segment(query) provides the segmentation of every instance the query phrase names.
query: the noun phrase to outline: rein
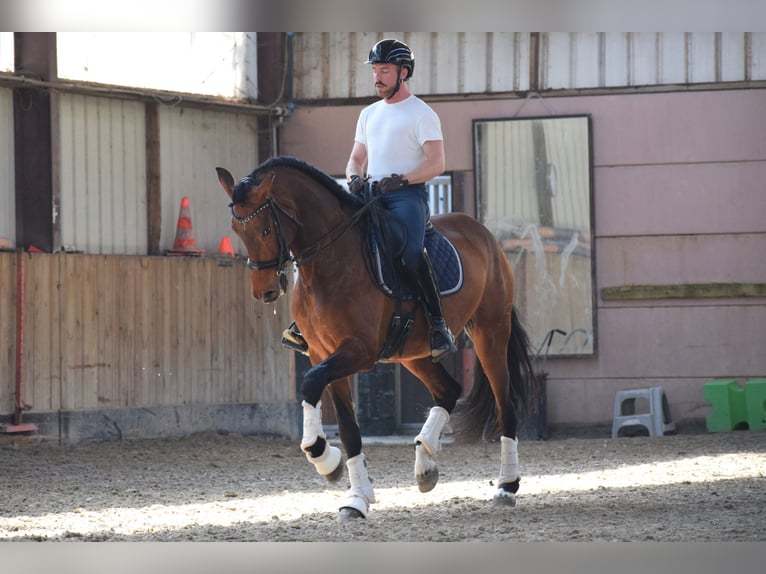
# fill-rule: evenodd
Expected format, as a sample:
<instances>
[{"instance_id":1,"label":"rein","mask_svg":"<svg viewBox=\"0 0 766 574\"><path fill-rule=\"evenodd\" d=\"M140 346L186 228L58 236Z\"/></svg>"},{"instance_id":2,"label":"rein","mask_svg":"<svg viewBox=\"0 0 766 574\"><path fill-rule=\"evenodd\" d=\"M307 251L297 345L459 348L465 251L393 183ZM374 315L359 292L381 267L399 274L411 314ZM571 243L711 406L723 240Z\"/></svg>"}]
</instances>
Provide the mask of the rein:
<instances>
[{"instance_id":1,"label":"rein","mask_svg":"<svg viewBox=\"0 0 766 574\"><path fill-rule=\"evenodd\" d=\"M294 258L297 267L299 267L315 256L324 249L328 248L345 235L352 227L356 225L363 215L371 208L373 204L379 200L381 196L377 196L370 201L366 203L352 215L351 219L345 226L338 235L324 245L321 243L341 226L339 225L335 227L326 233L316 241L301 252L298 256Z\"/></svg>"},{"instance_id":2,"label":"rein","mask_svg":"<svg viewBox=\"0 0 766 574\"><path fill-rule=\"evenodd\" d=\"M268 261L258 262L252 261L248 256L247 263L248 269L257 270L276 268L278 275L284 274L286 267L293 262L299 267L311 259L323 250L331 246L346 234L361 218L381 196L379 195L366 203L353 214L349 222L344 225L340 232L328 242L326 240L334 234L342 224L335 226L296 256L291 255L284 238L279 212L302 229L304 225L276 202L273 197L269 197L264 203L245 216L239 218L234 211L234 203L229 204L233 221L245 225L268 208L276 231L279 250L279 254L277 258Z\"/></svg>"}]
</instances>

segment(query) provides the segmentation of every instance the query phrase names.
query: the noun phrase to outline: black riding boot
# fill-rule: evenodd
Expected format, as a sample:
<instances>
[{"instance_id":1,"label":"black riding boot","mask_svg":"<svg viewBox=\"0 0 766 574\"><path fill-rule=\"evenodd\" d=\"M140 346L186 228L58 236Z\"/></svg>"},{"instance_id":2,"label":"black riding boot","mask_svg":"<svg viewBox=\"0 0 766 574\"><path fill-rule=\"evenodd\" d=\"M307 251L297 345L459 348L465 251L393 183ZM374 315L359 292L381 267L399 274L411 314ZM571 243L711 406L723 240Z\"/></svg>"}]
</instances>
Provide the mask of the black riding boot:
<instances>
[{"instance_id":1,"label":"black riding boot","mask_svg":"<svg viewBox=\"0 0 766 574\"><path fill-rule=\"evenodd\" d=\"M428 253L424 249L417 275L417 284L424 299L424 307L430 328L429 338L432 360L437 362L444 358L447 353L456 351L453 335L443 317L440 295L437 281Z\"/></svg>"},{"instance_id":2,"label":"black riding boot","mask_svg":"<svg viewBox=\"0 0 766 574\"><path fill-rule=\"evenodd\" d=\"M282 344L292 350L297 351L305 355L308 355L308 345L297 326L295 322L292 322L288 328L283 331L281 342Z\"/></svg>"}]
</instances>

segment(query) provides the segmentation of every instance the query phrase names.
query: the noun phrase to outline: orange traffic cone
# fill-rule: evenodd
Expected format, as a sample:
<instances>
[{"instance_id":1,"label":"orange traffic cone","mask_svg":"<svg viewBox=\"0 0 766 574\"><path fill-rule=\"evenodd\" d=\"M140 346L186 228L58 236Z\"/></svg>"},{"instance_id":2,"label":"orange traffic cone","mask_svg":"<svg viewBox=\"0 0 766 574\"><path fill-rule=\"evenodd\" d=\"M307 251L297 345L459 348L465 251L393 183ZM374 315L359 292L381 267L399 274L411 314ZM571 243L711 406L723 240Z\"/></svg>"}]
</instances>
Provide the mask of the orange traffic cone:
<instances>
[{"instance_id":1,"label":"orange traffic cone","mask_svg":"<svg viewBox=\"0 0 766 574\"><path fill-rule=\"evenodd\" d=\"M224 256L235 257L235 254L230 238L226 235L222 237L219 245L218 254Z\"/></svg>"},{"instance_id":2,"label":"orange traffic cone","mask_svg":"<svg viewBox=\"0 0 766 574\"><path fill-rule=\"evenodd\" d=\"M173 248L167 251L167 255L174 256L199 256L203 254L204 250L195 247L195 240L193 235L190 208L190 201L188 197L183 197L181 203L177 227L176 235Z\"/></svg>"}]
</instances>

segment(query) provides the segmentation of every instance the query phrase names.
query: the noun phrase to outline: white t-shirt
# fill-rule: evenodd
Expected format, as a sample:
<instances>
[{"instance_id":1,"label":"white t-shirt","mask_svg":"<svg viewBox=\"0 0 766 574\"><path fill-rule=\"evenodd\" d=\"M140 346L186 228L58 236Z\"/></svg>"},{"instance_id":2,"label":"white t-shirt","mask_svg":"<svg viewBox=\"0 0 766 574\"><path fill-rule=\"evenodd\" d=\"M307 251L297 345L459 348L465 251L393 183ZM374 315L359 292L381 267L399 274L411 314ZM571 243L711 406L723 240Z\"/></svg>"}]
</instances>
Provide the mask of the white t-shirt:
<instances>
[{"instance_id":1,"label":"white t-shirt","mask_svg":"<svg viewBox=\"0 0 766 574\"><path fill-rule=\"evenodd\" d=\"M425 157L421 146L426 142L443 139L439 117L433 109L415 95L410 95L404 100L393 104L380 100L364 108L361 112L357 122L355 140L366 146L368 160L367 171L372 180L379 180L394 173L403 174L417 166Z\"/></svg>"}]
</instances>

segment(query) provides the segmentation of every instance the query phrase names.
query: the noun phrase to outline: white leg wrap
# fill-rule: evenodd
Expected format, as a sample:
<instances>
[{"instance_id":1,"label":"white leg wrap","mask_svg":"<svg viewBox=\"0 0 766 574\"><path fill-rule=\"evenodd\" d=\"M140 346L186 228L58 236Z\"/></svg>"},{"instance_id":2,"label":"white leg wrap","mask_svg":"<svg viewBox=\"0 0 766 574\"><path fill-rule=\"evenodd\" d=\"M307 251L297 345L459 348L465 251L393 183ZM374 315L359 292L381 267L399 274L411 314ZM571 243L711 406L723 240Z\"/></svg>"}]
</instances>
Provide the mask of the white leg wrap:
<instances>
[{"instance_id":1,"label":"white leg wrap","mask_svg":"<svg viewBox=\"0 0 766 574\"><path fill-rule=\"evenodd\" d=\"M321 401L319 401L315 407L305 401L302 401L303 413L303 437L300 445L302 450L306 451L310 447L316 442L318 438L327 438L323 431L321 419Z\"/></svg>"},{"instance_id":2,"label":"white leg wrap","mask_svg":"<svg viewBox=\"0 0 766 574\"><path fill-rule=\"evenodd\" d=\"M449 420L450 416L448 412L442 407L435 406L430 409L429 414L420 432L414 439L416 443L420 442L431 457L435 457L441 446L439 439L441 433L444 427Z\"/></svg>"},{"instance_id":3,"label":"white leg wrap","mask_svg":"<svg viewBox=\"0 0 766 574\"><path fill-rule=\"evenodd\" d=\"M366 461L363 453L360 454L347 460L346 463L349 477L350 487L341 504L341 508L348 507L356 509L365 517L367 516L369 505L375 502L374 491L367 472Z\"/></svg>"},{"instance_id":4,"label":"white leg wrap","mask_svg":"<svg viewBox=\"0 0 766 574\"><path fill-rule=\"evenodd\" d=\"M327 439L323 431L321 420L321 401L318 402L316 408L303 400L303 437L300 446L305 453L307 458L315 467L318 473L324 476L333 472L338 466L341 460L341 453L340 449L327 443L323 452L318 457L312 457L308 449L320 438Z\"/></svg>"},{"instance_id":5,"label":"white leg wrap","mask_svg":"<svg viewBox=\"0 0 766 574\"><path fill-rule=\"evenodd\" d=\"M312 463L319 474L323 476L330 474L337 469L342 457L340 449L325 442L325 448L321 455L313 458L309 452L305 453L308 460Z\"/></svg>"},{"instance_id":6,"label":"white leg wrap","mask_svg":"<svg viewBox=\"0 0 766 574\"><path fill-rule=\"evenodd\" d=\"M518 458L518 440L509 438L505 436L501 436L501 462L500 475L498 479L498 486L507 483L514 482L520 478L520 472Z\"/></svg>"}]
</instances>

